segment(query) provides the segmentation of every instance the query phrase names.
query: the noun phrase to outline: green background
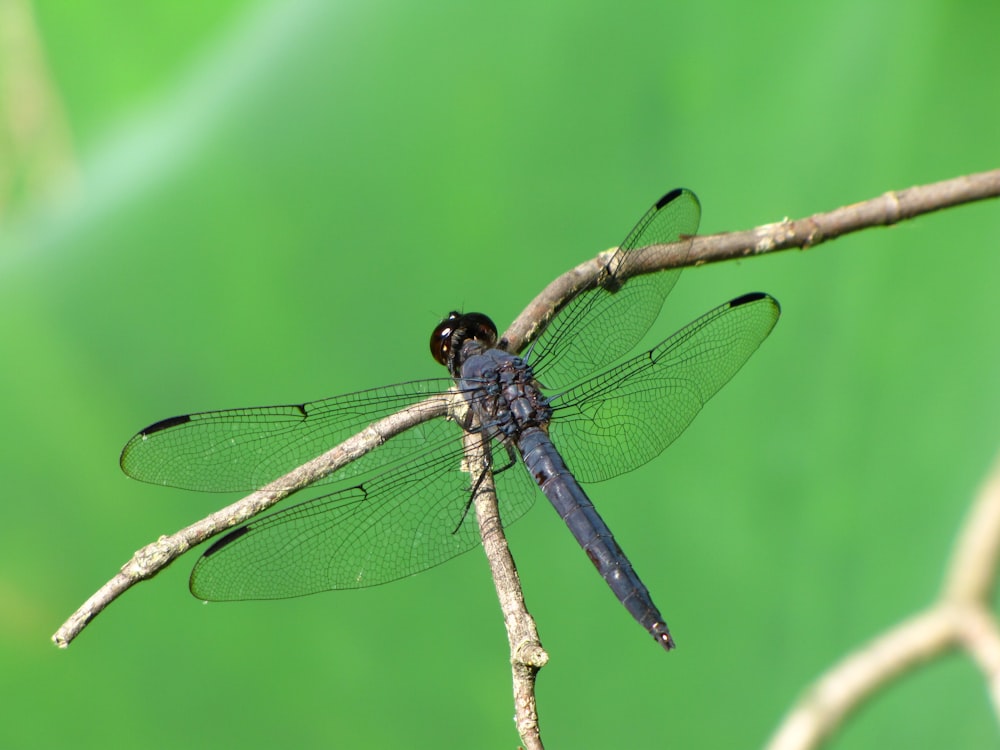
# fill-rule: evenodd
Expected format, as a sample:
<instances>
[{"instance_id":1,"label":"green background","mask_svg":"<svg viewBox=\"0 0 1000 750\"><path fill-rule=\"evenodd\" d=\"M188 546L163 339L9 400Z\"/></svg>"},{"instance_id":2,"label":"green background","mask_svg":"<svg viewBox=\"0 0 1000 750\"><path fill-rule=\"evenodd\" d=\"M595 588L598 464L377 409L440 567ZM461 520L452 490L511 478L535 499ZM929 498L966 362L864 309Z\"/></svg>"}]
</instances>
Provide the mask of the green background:
<instances>
[{"instance_id":1,"label":"green background","mask_svg":"<svg viewBox=\"0 0 1000 750\"><path fill-rule=\"evenodd\" d=\"M143 544L192 522L231 499L136 484L119 473L117 451L136 430L159 418L194 410L305 400L440 372L427 353L428 332L450 308L483 310L504 326L553 276L618 242L655 197L673 186L691 187L703 202L702 233L733 230L830 209L896 189L996 167L1000 153L1000 3L990 2L568 3L383 2L36 4L38 31L73 136L77 177L56 193L23 191L7 202L0 231L0 470L0 694L2 747L514 747L507 645L484 558L479 551L392 586L278 602L203 606L186 592L193 553L113 605L65 652L47 641L63 619ZM1000 419L998 308L1000 204L987 202L844 238L829 246L685 271L653 332L658 339L737 293L763 289L782 301L784 316L761 350L673 447L653 463L590 493L671 623L680 648L663 654L616 603L544 500L509 533L527 596L552 659L537 686L543 737L551 747L760 747L802 689L840 657L931 601L970 498L995 457ZM870 700L831 747L1000 747L983 681L965 657L952 654L921 669Z\"/></svg>"}]
</instances>

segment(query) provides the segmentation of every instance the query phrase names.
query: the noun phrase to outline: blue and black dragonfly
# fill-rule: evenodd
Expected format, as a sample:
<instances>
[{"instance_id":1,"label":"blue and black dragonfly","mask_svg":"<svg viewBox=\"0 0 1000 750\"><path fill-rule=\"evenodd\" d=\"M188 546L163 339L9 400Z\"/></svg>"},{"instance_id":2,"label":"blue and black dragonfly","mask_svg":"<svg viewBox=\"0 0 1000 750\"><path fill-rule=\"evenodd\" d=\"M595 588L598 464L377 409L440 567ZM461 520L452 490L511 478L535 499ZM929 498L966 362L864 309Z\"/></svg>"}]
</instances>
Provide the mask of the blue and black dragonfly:
<instances>
[{"instance_id":1,"label":"blue and black dragonfly","mask_svg":"<svg viewBox=\"0 0 1000 750\"><path fill-rule=\"evenodd\" d=\"M508 351L486 315L453 313L432 333L431 351L451 377L402 383L307 403L195 413L156 422L130 439L120 456L123 471L138 480L200 491L245 491L262 487L384 417L436 395L452 400L448 416L420 423L322 480L332 490L253 520L215 541L197 562L190 577L191 593L204 600L278 599L329 590L373 586L426 570L476 546L480 540L471 501L489 467L494 475L502 522L508 526L532 507L540 487L622 604L665 649L675 645L662 615L580 484L605 480L644 465L680 435L710 397L731 378L768 335L781 313L777 301L762 292L743 295L708 312L648 351L624 358L651 326L678 277L679 269L643 273L652 246L681 242L687 249L700 221L700 206L693 192L677 188L658 199L604 264L596 282L569 299L537 336L523 357ZM475 443L478 436L479 463L470 459Z\"/></svg>"}]
</instances>

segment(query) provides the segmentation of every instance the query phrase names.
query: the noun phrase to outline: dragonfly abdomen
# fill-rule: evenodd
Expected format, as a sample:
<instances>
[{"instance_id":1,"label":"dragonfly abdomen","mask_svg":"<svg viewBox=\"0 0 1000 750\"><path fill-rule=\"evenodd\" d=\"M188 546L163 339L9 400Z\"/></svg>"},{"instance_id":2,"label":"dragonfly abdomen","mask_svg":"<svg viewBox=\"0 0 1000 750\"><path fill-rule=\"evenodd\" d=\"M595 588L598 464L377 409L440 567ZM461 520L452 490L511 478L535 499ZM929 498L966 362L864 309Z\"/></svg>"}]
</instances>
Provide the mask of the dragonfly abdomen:
<instances>
[{"instance_id":1,"label":"dragonfly abdomen","mask_svg":"<svg viewBox=\"0 0 1000 750\"><path fill-rule=\"evenodd\" d=\"M566 466L547 434L541 428L528 428L523 431L517 444L525 465L609 587L634 618L667 650L675 645L665 621L607 525L597 512L589 498Z\"/></svg>"}]
</instances>

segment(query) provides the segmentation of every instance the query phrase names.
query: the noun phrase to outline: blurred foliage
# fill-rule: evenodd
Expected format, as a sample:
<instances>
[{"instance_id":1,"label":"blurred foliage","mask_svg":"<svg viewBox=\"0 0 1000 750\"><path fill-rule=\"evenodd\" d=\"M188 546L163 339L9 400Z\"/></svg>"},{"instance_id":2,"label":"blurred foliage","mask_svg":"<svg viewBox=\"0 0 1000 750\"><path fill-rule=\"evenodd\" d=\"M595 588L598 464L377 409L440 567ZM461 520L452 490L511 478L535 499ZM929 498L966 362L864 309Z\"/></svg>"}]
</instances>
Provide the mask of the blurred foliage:
<instances>
[{"instance_id":1,"label":"blurred foliage","mask_svg":"<svg viewBox=\"0 0 1000 750\"><path fill-rule=\"evenodd\" d=\"M144 424L183 411L304 400L438 372L426 352L428 332L450 308L480 309L503 325L558 273L616 243L655 197L676 184L693 188L703 201L706 234L814 213L895 189L997 167L1000 4L940 0L832 3L507 3L149 2L133 6L4 1L0 61L20 60L33 89L11 85L13 66L0 66L5 135L0 144L6 190L0 227L0 425L5 500L0 506L0 696L8 717L0 726L3 747L193 746L514 747L506 641L483 557L476 553L393 586L281 602L201 606L185 591L192 555L115 604L64 654L46 640L63 619L139 547L230 500L131 483L117 471L116 452ZM824 667L930 600L968 502L996 452L1000 405L996 281L1000 276L1000 208L992 201L845 238L820 249L686 271L655 329L658 339L726 298L760 288L782 300L784 317L761 351L664 457L591 493L672 625L680 649L662 654L613 599L545 502L510 532L526 594L553 660L538 683L543 736L552 747L744 747L761 745L797 695ZM981 679L966 661L938 661L877 696L830 746L983 747L1000 745ZM50 104L25 143L10 135L31 94Z\"/></svg>"}]
</instances>

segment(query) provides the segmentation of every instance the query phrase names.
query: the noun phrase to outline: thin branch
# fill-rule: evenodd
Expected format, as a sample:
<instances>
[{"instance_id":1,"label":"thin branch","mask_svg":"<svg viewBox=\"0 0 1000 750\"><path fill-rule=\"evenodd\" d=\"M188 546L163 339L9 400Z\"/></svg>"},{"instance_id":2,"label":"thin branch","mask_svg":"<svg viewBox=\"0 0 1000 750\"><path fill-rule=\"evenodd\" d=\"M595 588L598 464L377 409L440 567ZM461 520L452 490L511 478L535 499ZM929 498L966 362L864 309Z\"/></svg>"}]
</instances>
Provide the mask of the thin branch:
<instances>
[{"instance_id":1,"label":"thin branch","mask_svg":"<svg viewBox=\"0 0 1000 750\"><path fill-rule=\"evenodd\" d=\"M836 730L869 695L921 664L958 648L968 652L986 679L995 713L1000 721L1000 623L990 607L990 596L997 572L996 564L1000 547L1000 459L999 455L994 469L978 495L961 532L946 575L946 583L937 601L926 610L896 626L846 657L817 680L787 716L769 744L769 750L804 750L817 747Z\"/></svg>"},{"instance_id":2,"label":"thin branch","mask_svg":"<svg viewBox=\"0 0 1000 750\"><path fill-rule=\"evenodd\" d=\"M52 637L53 643L64 649L103 609L135 584L152 577L192 547L257 515L293 493L315 483L376 448L392 437L418 424L446 414L448 401L438 396L409 407L379 421L325 453L244 498L169 536L162 536L156 541L140 549L121 569L119 573L96 592L66 621Z\"/></svg>"},{"instance_id":3,"label":"thin branch","mask_svg":"<svg viewBox=\"0 0 1000 750\"><path fill-rule=\"evenodd\" d=\"M695 266L795 248L808 249L845 234L874 227L886 226L949 207L1000 196L1000 169L888 193L876 198L797 220L785 220L748 230L695 237L693 241L657 246L657 251L643 254L645 265L634 267L634 273L648 273L670 268ZM519 352L531 341L566 302L581 291L594 286L600 270L614 251L609 250L565 273L550 284L532 301L511 325L504 336L509 351Z\"/></svg>"},{"instance_id":4,"label":"thin branch","mask_svg":"<svg viewBox=\"0 0 1000 750\"><path fill-rule=\"evenodd\" d=\"M870 226L881 226L946 207L1000 195L1000 169L901 191L804 219L766 225L753 230L695 238L693 246L688 243L661 246L661 252L648 254L652 262L643 272L651 272L677 266L681 249L691 248L684 262L694 265L795 247L808 247L835 236ZM378 446L387 439L417 423L444 414L447 406L440 402L429 412L417 405L388 418L242 500L170 536L163 537L138 551L122 570L78 609L51 639L63 648L102 610L136 582L149 578L191 547L254 516L295 491L326 476ZM520 351L563 304L581 290L593 286L610 250L560 276L539 295L512 324L503 337L509 350ZM412 422L407 415L412 409L419 418Z\"/></svg>"},{"instance_id":5,"label":"thin branch","mask_svg":"<svg viewBox=\"0 0 1000 750\"><path fill-rule=\"evenodd\" d=\"M1000 195L1000 170L891 193L869 201L796 221L787 220L748 231L695 238L694 243L658 246L639 273L647 273L683 265L695 265L790 248L814 246L842 234L873 226L883 226L946 207ZM170 536L165 536L138 551L112 580L105 584L53 635L53 642L65 648L100 611L140 580L150 578L191 547L262 512L280 500L330 474L416 424L449 414L449 401L438 396L412 406L379 422L251 495ZM476 498L477 517L503 610L511 647L519 730L527 747L540 748L533 691L535 673L547 660L524 602L496 509L496 499L488 476ZM519 351L531 341L560 307L577 292L594 286L608 253L604 253L564 274L547 287L512 324L503 339L509 351ZM1000 648L994 648L995 622L989 627L972 627L973 619L965 618L968 624L961 636L982 665L1000 663Z\"/></svg>"},{"instance_id":6,"label":"thin branch","mask_svg":"<svg viewBox=\"0 0 1000 750\"><path fill-rule=\"evenodd\" d=\"M470 472L476 486L474 502L481 538L491 571L503 615L510 648L516 727L525 750L542 750L534 687L537 673L548 662L548 655L541 644L534 621L526 607L515 564L508 547L501 521L490 463L485 454L487 449L481 432L471 432L465 435L466 445L469 449L469 466L481 466L483 470Z\"/></svg>"}]
</instances>

